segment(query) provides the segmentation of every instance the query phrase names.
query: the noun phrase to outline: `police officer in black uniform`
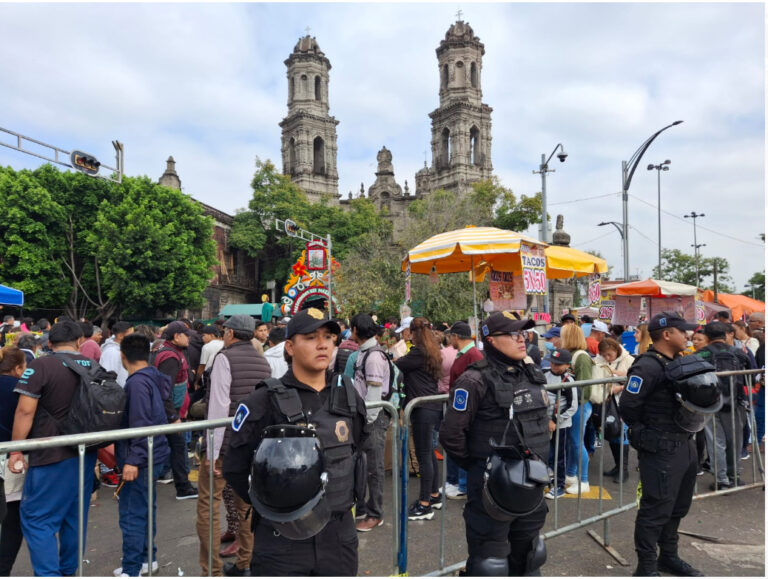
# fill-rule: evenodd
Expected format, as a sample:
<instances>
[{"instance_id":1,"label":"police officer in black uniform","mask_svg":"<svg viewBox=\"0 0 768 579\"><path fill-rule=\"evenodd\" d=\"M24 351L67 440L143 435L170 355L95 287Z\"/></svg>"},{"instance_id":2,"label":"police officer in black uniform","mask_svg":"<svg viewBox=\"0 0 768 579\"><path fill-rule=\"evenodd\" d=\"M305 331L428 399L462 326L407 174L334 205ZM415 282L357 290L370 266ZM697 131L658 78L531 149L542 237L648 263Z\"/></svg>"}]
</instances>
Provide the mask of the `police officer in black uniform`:
<instances>
[{"instance_id":1,"label":"police officer in black uniform","mask_svg":"<svg viewBox=\"0 0 768 579\"><path fill-rule=\"evenodd\" d=\"M481 326L485 359L471 365L452 385L447 413L440 430L440 442L452 458L467 471L467 501L464 511L468 552L466 576L504 576L537 575L546 558L544 543L539 536L548 510L542 495L548 478L545 464L549 450L546 380L542 372L527 356L524 330L534 327L533 320L518 320L508 312L494 312ZM513 463L520 466L526 461L526 466L534 463L543 468L544 480L534 484L523 483L516 488L491 496L498 486L490 488L488 482L506 481ZM511 450L524 461L505 462L505 458L500 458L497 445ZM504 499L503 495L513 503L499 508ZM499 510L514 514L505 518L499 516Z\"/></svg>"},{"instance_id":2,"label":"police officer in black uniform","mask_svg":"<svg viewBox=\"0 0 768 579\"><path fill-rule=\"evenodd\" d=\"M359 451L365 437L366 411L364 402L354 389L351 381L328 371L334 347L334 337L340 333L339 325L324 318L319 310L310 308L295 315L287 325L285 351L292 359L289 371L279 380L271 379L259 385L237 410L233 423L233 433L223 466L225 479L244 500L254 505L254 546L250 572L255 576L318 575L355 576L358 568L358 542L354 519L351 509L355 501L355 477L365 477ZM272 444L267 452L257 452L263 440L266 447L295 428L311 433L319 443L323 478L322 486L315 475L314 485L323 489L322 505L326 511L325 519L304 515L302 520L285 523L266 518L270 508L278 503L290 504L294 490L299 488L284 469L288 462L268 464L291 441L284 437L281 444ZM320 521L319 527L303 534L295 530L305 520ZM293 474L313 473L314 464L305 469L300 468ZM256 478L249 487L249 473Z\"/></svg>"},{"instance_id":3,"label":"police officer in black uniform","mask_svg":"<svg viewBox=\"0 0 768 579\"><path fill-rule=\"evenodd\" d=\"M678 556L678 525L691 506L698 465L696 445L692 438L693 433L682 426L677 418L681 406L675 395L676 385L666 377L667 366L685 350L687 342L686 331L696 329L696 325L687 322L677 314L664 312L653 317L647 327L653 343L647 352L637 358L629 370L619 409L621 417L629 427L629 441L638 452L640 470L641 492L640 506L636 517L634 539L638 560L635 576L659 576L659 570L682 576L704 576L700 572ZM657 544L660 552L657 559Z\"/></svg>"}]
</instances>

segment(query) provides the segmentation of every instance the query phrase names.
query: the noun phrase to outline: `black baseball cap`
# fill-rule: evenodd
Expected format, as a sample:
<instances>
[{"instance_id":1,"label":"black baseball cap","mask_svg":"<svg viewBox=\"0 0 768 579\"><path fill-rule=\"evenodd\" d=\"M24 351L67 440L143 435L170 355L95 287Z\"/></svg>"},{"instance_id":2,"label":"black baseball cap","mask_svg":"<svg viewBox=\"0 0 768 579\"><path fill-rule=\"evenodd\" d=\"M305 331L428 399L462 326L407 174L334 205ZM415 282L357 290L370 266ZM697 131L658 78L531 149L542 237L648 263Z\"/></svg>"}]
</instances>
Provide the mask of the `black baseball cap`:
<instances>
[{"instance_id":1,"label":"black baseball cap","mask_svg":"<svg viewBox=\"0 0 768 579\"><path fill-rule=\"evenodd\" d=\"M167 325L161 336L162 339L171 340L173 339L175 335L180 333L190 336L194 333L184 322L180 321L173 321Z\"/></svg>"},{"instance_id":2,"label":"black baseball cap","mask_svg":"<svg viewBox=\"0 0 768 579\"><path fill-rule=\"evenodd\" d=\"M584 323L590 324L594 321L592 317L588 315L585 314L580 317L580 320Z\"/></svg>"},{"instance_id":3,"label":"black baseball cap","mask_svg":"<svg viewBox=\"0 0 768 579\"><path fill-rule=\"evenodd\" d=\"M461 321L456 321L450 328L447 333L453 334L460 338L464 338L467 339L472 337L471 329L468 323Z\"/></svg>"},{"instance_id":4,"label":"black baseball cap","mask_svg":"<svg viewBox=\"0 0 768 579\"><path fill-rule=\"evenodd\" d=\"M567 313L561 317L561 323L563 323L568 320L573 321L575 324L576 320L576 319L574 315L570 313Z\"/></svg>"},{"instance_id":5,"label":"black baseball cap","mask_svg":"<svg viewBox=\"0 0 768 579\"><path fill-rule=\"evenodd\" d=\"M697 324L688 322L677 313L663 312L662 313L655 315L648 324L648 331L651 332L658 330L673 328L676 328L683 331L694 330L699 326Z\"/></svg>"},{"instance_id":6,"label":"black baseball cap","mask_svg":"<svg viewBox=\"0 0 768 579\"><path fill-rule=\"evenodd\" d=\"M496 334L500 334L523 331L535 327L535 322L530 319L518 319L509 311L493 312L483 323L481 327L481 331L484 338Z\"/></svg>"},{"instance_id":7,"label":"black baseball cap","mask_svg":"<svg viewBox=\"0 0 768 579\"><path fill-rule=\"evenodd\" d=\"M572 360L572 356L570 351L566 349L554 349L545 359L552 364L570 364Z\"/></svg>"},{"instance_id":8,"label":"black baseball cap","mask_svg":"<svg viewBox=\"0 0 768 579\"><path fill-rule=\"evenodd\" d=\"M326 319L321 311L316 308L310 308L302 310L289 321L286 327L286 340L297 334L308 334L313 332L322 327L327 327L331 333L338 335L342 332L339 326L335 321Z\"/></svg>"}]
</instances>

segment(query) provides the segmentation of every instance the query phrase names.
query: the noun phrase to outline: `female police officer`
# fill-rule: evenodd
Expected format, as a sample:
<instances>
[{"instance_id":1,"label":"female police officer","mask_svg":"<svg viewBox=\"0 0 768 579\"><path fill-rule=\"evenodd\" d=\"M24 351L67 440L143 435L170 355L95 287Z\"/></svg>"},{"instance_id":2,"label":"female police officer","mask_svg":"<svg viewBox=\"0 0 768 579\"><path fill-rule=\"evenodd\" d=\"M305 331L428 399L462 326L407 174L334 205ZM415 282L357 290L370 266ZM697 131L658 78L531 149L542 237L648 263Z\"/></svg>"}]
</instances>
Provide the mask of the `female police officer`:
<instances>
[{"instance_id":1,"label":"female police officer","mask_svg":"<svg viewBox=\"0 0 768 579\"><path fill-rule=\"evenodd\" d=\"M223 467L225 477L234 490L255 508L254 544L251 575L356 575L358 566L356 529L351 509L355 499L355 471L360 465L358 449L362 446L366 421L365 404L350 382L327 372L334 346L334 336L341 332L337 323L325 319L319 310L311 308L293 316L286 329L285 353L292 358L291 368L280 380L271 379L259 385L237 410L233 423L233 433Z\"/></svg>"},{"instance_id":2,"label":"female police officer","mask_svg":"<svg viewBox=\"0 0 768 579\"><path fill-rule=\"evenodd\" d=\"M468 471L467 483L468 499L464 511L469 556L465 574L473 576L535 575L547 557L539 533L545 522L547 509L542 492L549 476L541 459L546 460L549 449L549 427L544 374L526 356L526 344L523 331L535 325L532 320L518 320L508 312L494 312L481 326L486 359L469 366L453 385L449 399L449 407L440 431L440 441L453 460ZM539 481L524 480L538 470ZM524 473L523 480L514 480L516 471ZM510 453L517 458L508 461ZM503 488L506 483L514 488Z\"/></svg>"}]
</instances>

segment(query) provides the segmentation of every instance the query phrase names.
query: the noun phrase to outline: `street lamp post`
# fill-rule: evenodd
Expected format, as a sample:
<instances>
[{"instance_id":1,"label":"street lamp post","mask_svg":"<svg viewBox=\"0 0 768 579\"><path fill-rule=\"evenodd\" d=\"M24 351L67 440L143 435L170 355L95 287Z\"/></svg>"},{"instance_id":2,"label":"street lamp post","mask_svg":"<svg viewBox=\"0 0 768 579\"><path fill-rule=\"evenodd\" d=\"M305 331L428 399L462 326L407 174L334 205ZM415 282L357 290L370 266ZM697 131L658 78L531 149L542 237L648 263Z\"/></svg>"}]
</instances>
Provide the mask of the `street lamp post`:
<instances>
[{"instance_id":1,"label":"street lamp post","mask_svg":"<svg viewBox=\"0 0 768 579\"><path fill-rule=\"evenodd\" d=\"M696 218L703 217L706 215L704 214L697 214L694 210L689 214L684 215L684 218L693 218L694 236L694 245L693 243L694 250L696 273L696 286L699 287L699 248L707 245L705 244L698 244L697 241Z\"/></svg>"},{"instance_id":2,"label":"street lamp post","mask_svg":"<svg viewBox=\"0 0 768 579\"><path fill-rule=\"evenodd\" d=\"M673 126L681 124L683 120L678 120L664 127L653 134L639 147L628 161L622 161L622 193L623 215L623 236L624 258L624 269L625 281L628 281L629 263L628 232L628 191L635 171L643 155L654 140L664 131Z\"/></svg>"},{"instance_id":3,"label":"street lamp post","mask_svg":"<svg viewBox=\"0 0 768 579\"><path fill-rule=\"evenodd\" d=\"M667 159L662 163L657 165L649 164L647 168L649 171L653 170L657 170L658 182L658 189L657 187L658 195L657 199L658 221L658 276L660 280L662 277L662 255L661 232L661 214L660 191L660 177L661 171L668 171L671 161Z\"/></svg>"},{"instance_id":4,"label":"street lamp post","mask_svg":"<svg viewBox=\"0 0 768 579\"><path fill-rule=\"evenodd\" d=\"M744 287L747 288L751 288L752 298L755 299L755 285L751 283L748 282Z\"/></svg>"},{"instance_id":5,"label":"street lamp post","mask_svg":"<svg viewBox=\"0 0 768 579\"><path fill-rule=\"evenodd\" d=\"M568 155L565 151L562 144L558 143L547 159L544 153L541 157L541 163L538 171L532 171L533 174L541 174L542 184L542 224L540 238L541 241L548 243L549 241L547 233L547 216L546 193L546 174L549 172L555 172L555 169L550 169L548 164L558 149L561 151L556 155L561 162L565 162Z\"/></svg>"}]
</instances>

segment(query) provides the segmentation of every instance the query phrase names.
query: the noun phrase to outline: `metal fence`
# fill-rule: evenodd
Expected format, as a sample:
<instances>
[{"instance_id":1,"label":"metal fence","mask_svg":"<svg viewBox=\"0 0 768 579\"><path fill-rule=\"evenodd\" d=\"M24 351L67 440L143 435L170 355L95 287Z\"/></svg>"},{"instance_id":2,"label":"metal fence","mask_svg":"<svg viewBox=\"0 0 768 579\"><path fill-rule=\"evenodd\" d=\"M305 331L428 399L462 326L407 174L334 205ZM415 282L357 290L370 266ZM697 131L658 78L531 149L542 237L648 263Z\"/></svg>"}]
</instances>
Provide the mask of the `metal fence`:
<instances>
[{"instance_id":1,"label":"metal fence","mask_svg":"<svg viewBox=\"0 0 768 579\"><path fill-rule=\"evenodd\" d=\"M560 527L557 492L553 500L552 514L554 519L554 529L541 535L542 539L549 539L584 528L595 523L603 522L603 537L589 530L589 535L623 566L630 564L611 546L610 533L610 519L638 507L637 498L624 504L624 479L619 472L619 506L605 511L603 487L604 453L600 452L598 472L598 514L582 517L582 496L580 484L577 496L576 520ZM448 402L448 394L412 399L405 408L401 433L403 460L401 478L405 481L401 486L402 490L401 535L400 553L398 557L400 573L406 573L408 560L407 523L407 482L408 474L406 461L410 419L413 410L424 403L439 401L444 403ZM694 492L694 501L718 495L730 494L764 486L764 468L758 442L755 437L757 428L753 411L747 413L752 435L752 483L727 489L716 488L714 492L699 493L697 487ZM430 572L424 576L440 576L455 573L465 566L466 560L445 566L446 521L446 501L444 501L441 516L438 569ZM563 389L576 387L580 393L583 388L596 385L605 387L626 382L626 377L615 377L598 380L591 380L547 385L546 390L556 393L555 408L559 408ZM732 401L734 397L734 376L742 375L746 377L750 411L752 408L752 381L755 375L762 374L761 369L732 372L718 372L717 376L729 376ZM734 473L738 473L742 435L739 431L732 436L733 443ZM558 466L560 425L558 421L555 432L554 479L557 482ZM444 460L442 470L442 488L444 493L447 478L447 467ZM620 444L620 466L626 459L627 445ZM731 405L731 430L735 431L736 421L735 417L736 405ZM717 451L711 459L717 488ZM579 432L584 432L585 422L584 412L579 412ZM605 427L605 404L602 404L600 418L602 432ZM581 481L582 461L578 459L577 479ZM620 422L621 431L624 432L624 424ZM698 435L705 435L702 429Z\"/></svg>"},{"instance_id":2,"label":"metal fence","mask_svg":"<svg viewBox=\"0 0 768 579\"><path fill-rule=\"evenodd\" d=\"M204 431L209 447L213 447L214 429L223 427L232 422L230 418L148 427L0 443L0 457L11 451L26 451L65 446L77 447L79 460L78 523L79 576L83 576L84 530L83 512L86 498L84 491L85 481L84 463L87 446L132 438L146 437L148 442L148 478L153 481L154 469L152 451L155 437L186 431ZM401 425L398 410L390 403L384 401L365 404L369 408L381 408L390 415L392 464L393 518L393 547L392 568L395 575L408 573L408 463L411 416L414 409L428 402L447 402L448 394L414 398L403 408ZM637 500L623 504L623 477L619 476L619 506L605 511L602 489L604 456L601 451L599 463L599 493L597 514L583 517L581 487L577 496L576 520L560 526L557 494L553 502L554 529L542 535L544 540L577 530L598 522L603 521L603 537L589 530L592 537L623 565L629 564L610 546L610 518L636 508ZM753 436L752 473L753 483L728 489L718 489L714 492L695 493L694 500L718 495L735 493L764 485L764 468L758 442L755 438L756 423L753 411L748 416ZM446 522L447 501L444 500L441 516L438 557L438 569L425 575L430 576L448 575L455 572L465 565L466 560L445 566ZM606 379L546 385L546 390L556 392L555 408L559 408L563 389L612 384L625 382L627 378L616 377ZM721 376L729 376L732 394L734 389L733 377L740 374L746 375L750 409L752 408L752 378L761 371L749 371L717 373ZM154 544L151 513L153 498L153 485L148 486L148 502L150 511L148 534L148 553L152 553ZM213 521L214 508L209 510L209 547L208 559L209 575L212 570ZM741 432L733 436L734 473L738 473L739 452L735 442L741 440ZM209 488L214 489L214 463L209 461ZM557 458L560 452L557 436L555 446L554 477L557 481ZM444 494L447 476L446 464L444 460L441 472L442 489ZM731 407L731 429L736 430L735 406ZM585 417L582 411L579 421L580 432L584 431ZM620 446L620 465L625 459L625 444ZM605 405L602 405L601 426L605 427ZM712 468L717 473L717 453L714 454ZM576 475L581 480L581 460ZM559 435L559 422L554 434ZM151 563L148 572L152 575Z\"/></svg>"}]
</instances>

